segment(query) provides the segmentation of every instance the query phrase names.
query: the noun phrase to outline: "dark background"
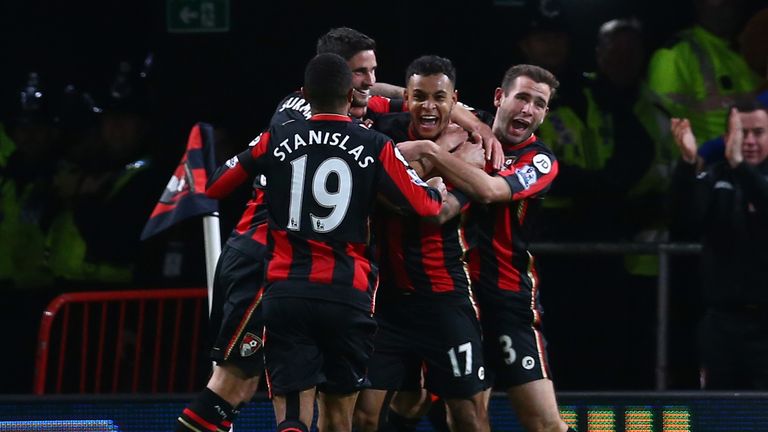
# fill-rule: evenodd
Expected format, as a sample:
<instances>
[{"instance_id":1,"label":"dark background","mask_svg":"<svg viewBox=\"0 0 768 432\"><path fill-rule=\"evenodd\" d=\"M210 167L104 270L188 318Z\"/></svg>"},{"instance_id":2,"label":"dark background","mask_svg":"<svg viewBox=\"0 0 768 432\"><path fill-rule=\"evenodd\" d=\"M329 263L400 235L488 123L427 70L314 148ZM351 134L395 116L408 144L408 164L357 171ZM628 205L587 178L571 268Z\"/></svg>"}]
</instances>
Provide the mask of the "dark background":
<instances>
[{"instance_id":1,"label":"dark background","mask_svg":"<svg viewBox=\"0 0 768 432\"><path fill-rule=\"evenodd\" d=\"M7 103L24 83L26 72L39 71L43 88L56 92L71 83L98 96L107 90L120 60L141 61L151 52L155 61L150 80L156 96L152 107L158 154L167 161L169 175L182 153L190 129L195 122L205 121L230 131L230 142L243 147L266 126L278 101L301 85L304 64L313 56L316 39L332 27L349 26L364 32L377 40L378 80L401 85L406 64L421 54L438 54L452 59L458 71L457 87L462 101L478 108L491 110L492 94L507 67L522 60L516 44L535 12L538 1L530 0L519 6L499 6L488 0L455 2L394 0L390 1L325 2L230 0L230 32L220 33L170 34L166 31L165 0L103 0L99 1L1 0L0 13L0 105ZM556 342L576 337L589 339L603 329L583 329L563 318L569 306L552 302L550 309L555 377L559 390L652 389L652 342L646 338L640 346L627 337L608 347L585 343L583 352L562 352ZM572 35L573 59L579 70L593 70L595 35L600 23L613 18L635 16L644 22L650 50L657 47L693 20L693 11L688 0L559 0L560 9ZM3 344L13 348L3 356L4 369L17 372L5 375L0 393L23 393L31 390L35 337L41 311L53 295L15 293L3 299L2 328L10 334ZM610 377L601 379L568 367L569 356L594 358L629 378L624 382L612 382ZM614 350L635 351L649 361L641 379L629 379L639 371L625 370L608 356ZM638 324L652 335L655 316L650 308L646 322ZM570 312L575 321L582 314L595 314L608 305L595 305L595 310ZM204 286L204 266L200 263L192 277ZM766 4L764 0L745 0L749 11ZM224 216L236 217L243 203L237 202L234 214ZM158 184L157 190L146 192L157 196L165 184ZM599 339L610 344L613 333ZM224 223L221 229L225 236L231 226Z\"/></svg>"},{"instance_id":2,"label":"dark background","mask_svg":"<svg viewBox=\"0 0 768 432\"><path fill-rule=\"evenodd\" d=\"M198 120L247 124L253 135L266 125L276 102L300 85L304 64L313 55L316 38L334 26L350 26L372 36L378 42L379 81L401 84L405 67L415 57L430 52L451 58L457 67L460 98L470 104L489 109L493 91L507 67L519 60L516 41L525 27L537 1L528 1L526 7L498 6L488 0L453 2L432 1L324 2L231 0L230 32L224 33L192 34L167 34L164 0L53 1L49 0L3 1L0 11L0 46L3 57L0 79L6 93L21 86L26 71L39 70L45 86L54 90L69 82L94 93L107 86L120 59L140 60L149 52L155 53L155 84L162 96L156 108L170 127L177 125L186 132L189 125ZM686 1L560 0L562 13L571 27L575 59L584 70L592 69L594 36L600 23L612 18L633 15L647 23L651 45L657 45L692 18Z\"/></svg>"}]
</instances>

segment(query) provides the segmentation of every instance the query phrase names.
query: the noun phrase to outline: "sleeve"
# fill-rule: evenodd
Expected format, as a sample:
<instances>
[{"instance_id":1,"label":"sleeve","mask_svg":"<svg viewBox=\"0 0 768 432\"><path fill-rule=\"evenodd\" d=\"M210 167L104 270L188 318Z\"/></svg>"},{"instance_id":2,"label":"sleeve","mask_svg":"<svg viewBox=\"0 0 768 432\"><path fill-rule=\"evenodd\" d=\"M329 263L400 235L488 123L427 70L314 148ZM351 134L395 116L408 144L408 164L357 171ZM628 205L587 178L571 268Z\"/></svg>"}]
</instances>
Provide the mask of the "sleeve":
<instances>
[{"instance_id":1,"label":"sleeve","mask_svg":"<svg viewBox=\"0 0 768 432\"><path fill-rule=\"evenodd\" d=\"M696 175L696 166L679 160L673 172L671 187L671 219L672 223L671 230L684 240L694 240L698 238L706 221L711 199L710 192L715 170L711 169Z\"/></svg>"},{"instance_id":2,"label":"sleeve","mask_svg":"<svg viewBox=\"0 0 768 432\"><path fill-rule=\"evenodd\" d=\"M741 184L745 192L745 197L754 207L757 212L764 217L768 215L768 179L760 173L757 168L742 161L734 170L737 181Z\"/></svg>"},{"instance_id":3,"label":"sleeve","mask_svg":"<svg viewBox=\"0 0 768 432\"><path fill-rule=\"evenodd\" d=\"M466 211L469 207L471 201L467 195L463 192L457 188L451 185L446 184L448 192L452 193L460 205L462 213Z\"/></svg>"},{"instance_id":4,"label":"sleeve","mask_svg":"<svg viewBox=\"0 0 768 432\"><path fill-rule=\"evenodd\" d=\"M254 179L255 175L263 171L264 157L268 150L271 133L268 131L261 134L249 144L249 148L236 156L226 161L222 166L218 167L208 181L206 187L206 195L211 198L217 199L221 199L229 195L239 186L250 179Z\"/></svg>"},{"instance_id":5,"label":"sleeve","mask_svg":"<svg viewBox=\"0 0 768 432\"><path fill-rule=\"evenodd\" d=\"M379 180L379 190L391 204L403 211L414 213L423 217L435 216L439 214L441 206L441 197L438 191L428 186L408 165L404 158L390 140L383 145L378 157L382 168Z\"/></svg>"},{"instance_id":6,"label":"sleeve","mask_svg":"<svg viewBox=\"0 0 768 432\"><path fill-rule=\"evenodd\" d=\"M541 149L535 149L525 153L512 164L504 168L496 174L505 179L512 193L512 200L519 200L542 195L550 188L559 170L557 161L554 155Z\"/></svg>"},{"instance_id":7,"label":"sleeve","mask_svg":"<svg viewBox=\"0 0 768 432\"><path fill-rule=\"evenodd\" d=\"M403 99L395 98L393 99L382 96L375 95L370 97L368 103L368 109L372 112L379 114L395 113L408 111Z\"/></svg>"}]
</instances>

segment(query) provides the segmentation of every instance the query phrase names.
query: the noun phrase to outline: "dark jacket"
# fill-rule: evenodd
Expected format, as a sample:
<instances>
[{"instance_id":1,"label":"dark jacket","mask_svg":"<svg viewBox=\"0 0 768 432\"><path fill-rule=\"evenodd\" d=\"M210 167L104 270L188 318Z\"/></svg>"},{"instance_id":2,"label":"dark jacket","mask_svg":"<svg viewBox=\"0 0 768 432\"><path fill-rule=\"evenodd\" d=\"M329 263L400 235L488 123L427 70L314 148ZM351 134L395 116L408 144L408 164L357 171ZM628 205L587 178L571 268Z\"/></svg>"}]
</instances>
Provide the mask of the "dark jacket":
<instances>
[{"instance_id":1,"label":"dark jacket","mask_svg":"<svg viewBox=\"0 0 768 432\"><path fill-rule=\"evenodd\" d=\"M719 163L696 175L694 166L680 161L675 171L673 180L674 216L679 227L699 233L703 245L701 274L704 290L704 301L707 306L717 308L768 307L768 159L756 167L742 163L734 169L725 162Z\"/></svg>"}]
</instances>

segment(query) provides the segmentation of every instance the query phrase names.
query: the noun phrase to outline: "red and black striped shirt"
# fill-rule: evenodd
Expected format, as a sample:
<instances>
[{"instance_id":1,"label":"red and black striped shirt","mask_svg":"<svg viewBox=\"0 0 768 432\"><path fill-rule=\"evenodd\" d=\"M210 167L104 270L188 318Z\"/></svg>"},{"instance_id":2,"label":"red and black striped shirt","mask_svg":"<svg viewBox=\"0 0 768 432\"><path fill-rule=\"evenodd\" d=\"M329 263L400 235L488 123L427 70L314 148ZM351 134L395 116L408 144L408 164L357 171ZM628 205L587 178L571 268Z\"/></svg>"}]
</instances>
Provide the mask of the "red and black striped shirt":
<instances>
[{"instance_id":1,"label":"red and black striped shirt","mask_svg":"<svg viewBox=\"0 0 768 432\"><path fill-rule=\"evenodd\" d=\"M395 213L380 204L374 220L376 226L378 254L380 258L382 290L379 295L383 301L392 295L404 292L413 295L431 298L438 295L442 298L453 298L460 302L465 302L471 295L468 269L465 260L465 253L467 249L463 214L469 209L469 201L463 193L446 184L462 206L462 213L441 225L425 219ZM383 116L373 127L391 137L396 142L419 139L414 135L410 126L410 113Z\"/></svg>"},{"instance_id":2,"label":"red and black striped shirt","mask_svg":"<svg viewBox=\"0 0 768 432\"><path fill-rule=\"evenodd\" d=\"M473 247L470 252L470 268L473 284L480 302L503 298L517 300L527 309L534 309L537 299L538 278L533 257L528 250L532 229L532 222L544 196L558 172L557 160L552 152L533 135L529 139L518 145L505 150L505 166L495 174L504 178L513 192L510 202L492 204L485 206L473 202L471 216L476 232Z\"/></svg>"},{"instance_id":3,"label":"red and black striped shirt","mask_svg":"<svg viewBox=\"0 0 768 432\"><path fill-rule=\"evenodd\" d=\"M316 298L342 302L370 310L378 281L377 270L371 261L369 220L376 194L381 193L403 211L431 217L439 213L441 200L438 192L426 186L407 166L388 137L352 122L350 117L332 114L314 115L308 122L292 121L272 127L253 142L251 148L226 163L228 168L208 191L211 196L225 195L258 172L266 176L269 226L268 239L269 249L266 279L269 285L265 297L293 297Z\"/></svg>"}]
</instances>

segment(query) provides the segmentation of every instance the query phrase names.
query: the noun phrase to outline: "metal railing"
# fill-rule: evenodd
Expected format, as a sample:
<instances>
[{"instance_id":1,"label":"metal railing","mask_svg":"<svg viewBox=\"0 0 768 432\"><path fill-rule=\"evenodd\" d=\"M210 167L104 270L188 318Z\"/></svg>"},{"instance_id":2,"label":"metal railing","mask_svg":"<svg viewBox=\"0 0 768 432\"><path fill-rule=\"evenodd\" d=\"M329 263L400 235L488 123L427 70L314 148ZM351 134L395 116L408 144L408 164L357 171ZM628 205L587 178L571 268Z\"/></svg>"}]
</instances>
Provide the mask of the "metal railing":
<instances>
[{"instance_id":1,"label":"metal railing","mask_svg":"<svg viewBox=\"0 0 768 432\"><path fill-rule=\"evenodd\" d=\"M697 243L535 243L530 245L531 251L537 255L562 254L566 255L575 254L609 254L613 255L638 254L653 254L658 256L657 299L655 387L657 391L666 390L667 380L668 354L668 342L670 275L670 266L669 259L671 255L686 255L699 254L701 250L701 245Z\"/></svg>"},{"instance_id":2,"label":"metal railing","mask_svg":"<svg viewBox=\"0 0 768 432\"><path fill-rule=\"evenodd\" d=\"M191 391L197 384L194 379L198 372L197 358L205 320L203 307L207 294L204 288L168 289L80 292L62 294L50 302L41 319L37 344L36 363L33 390L35 394L72 392L76 393L157 392ZM145 370L143 362L149 363L151 375L146 386L139 385ZM180 386L176 380L177 370L182 364L188 368ZM51 336L55 327L58 331L53 345ZM53 383L46 383L50 371L53 376ZM53 357L53 364L49 365L49 356ZM180 346L181 334L185 343ZM63 381L68 381L72 384L68 386Z\"/></svg>"}]
</instances>

